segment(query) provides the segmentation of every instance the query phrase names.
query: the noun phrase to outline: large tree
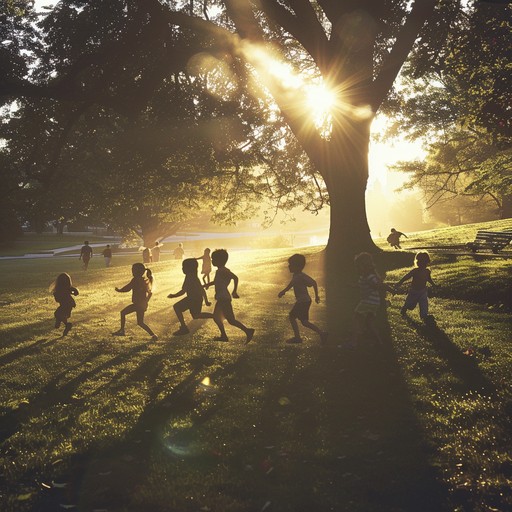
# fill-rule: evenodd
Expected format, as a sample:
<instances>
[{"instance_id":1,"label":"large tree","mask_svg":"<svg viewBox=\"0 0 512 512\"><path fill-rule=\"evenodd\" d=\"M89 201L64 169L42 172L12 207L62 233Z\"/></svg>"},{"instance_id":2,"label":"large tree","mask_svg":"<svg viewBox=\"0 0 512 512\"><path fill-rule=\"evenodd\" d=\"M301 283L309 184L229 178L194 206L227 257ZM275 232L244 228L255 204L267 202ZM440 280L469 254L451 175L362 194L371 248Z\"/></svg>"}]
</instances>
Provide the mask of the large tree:
<instances>
[{"instance_id":1,"label":"large tree","mask_svg":"<svg viewBox=\"0 0 512 512\"><path fill-rule=\"evenodd\" d=\"M141 108L159 80L172 68L184 68L194 56L207 54L226 65L232 88L240 87L244 81L257 79L264 89L254 94L270 93L281 114L326 184L331 210L329 251L337 257L351 257L355 251L374 248L365 213L365 193L368 174L368 147L371 121L388 94L401 67L411 50L426 20L438 23L447 17L436 16L436 0L401 1L321 0L314 2L303 0L272 1L230 0L195 5L191 2L179 9L180 2L161 3L157 0L149 0L143 3L128 1L95 2L65 0L59 3L56 12L45 23L48 48L41 71L32 81L14 75L0 90L3 95L43 95L85 102L107 103L127 112ZM320 131L311 116L303 87L290 85L279 66L283 62L302 74L308 82L323 82L328 90L337 95L327 130ZM64 24L54 25L60 19L100 24L104 34L100 47L90 38L79 39L82 31L63 30ZM129 55L132 61L145 58L137 77L133 76L121 55ZM122 82L132 99L112 93L112 82ZM184 35L192 42L184 49L176 41ZM216 5L218 14L208 11L209 5ZM126 13L121 24L118 19L120 11Z\"/></svg>"}]
</instances>

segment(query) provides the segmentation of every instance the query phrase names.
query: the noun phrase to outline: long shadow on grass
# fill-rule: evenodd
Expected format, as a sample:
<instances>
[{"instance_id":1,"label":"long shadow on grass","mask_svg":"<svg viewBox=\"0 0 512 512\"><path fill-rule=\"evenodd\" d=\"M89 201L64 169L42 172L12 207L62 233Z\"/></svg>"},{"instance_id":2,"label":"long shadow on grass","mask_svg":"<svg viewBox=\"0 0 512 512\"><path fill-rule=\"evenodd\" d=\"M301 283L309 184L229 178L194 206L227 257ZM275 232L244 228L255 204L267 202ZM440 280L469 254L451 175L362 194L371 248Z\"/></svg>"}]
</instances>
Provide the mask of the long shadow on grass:
<instances>
[{"instance_id":1,"label":"long shadow on grass","mask_svg":"<svg viewBox=\"0 0 512 512\"><path fill-rule=\"evenodd\" d=\"M46 347L56 342L57 338L49 341L46 337L38 340L23 347L19 348L0 356L0 366L4 366L20 358L34 353L40 351L41 347Z\"/></svg>"},{"instance_id":2,"label":"long shadow on grass","mask_svg":"<svg viewBox=\"0 0 512 512\"><path fill-rule=\"evenodd\" d=\"M115 366L124 360L133 356L146 347L142 346L133 347L129 352L120 354L97 366L80 373L75 377L63 383L66 375L82 368L97 357L103 354L103 348L99 347L93 352L73 366L67 367L57 375L32 398L28 404L23 404L18 408L11 411L0 418L0 444L20 429L22 424L29 421L31 417L37 417L45 411L56 405L71 402L78 406L86 398L73 400L73 396L80 385L95 375L100 373L104 370Z\"/></svg>"},{"instance_id":3,"label":"long shadow on grass","mask_svg":"<svg viewBox=\"0 0 512 512\"><path fill-rule=\"evenodd\" d=\"M488 395L492 395L496 393L496 389L494 385L482 372L477 362L474 358L464 354L460 349L444 331L436 324L427 325L416 321L406 315L406 320L410 326L414 328L421 337L430 342L439 355L446 361L456 376L460 379L462 392L476 391L481 394Z\"/></svg>"},{"instance_id":4,"label":"long shadow on grass","mask_svg":"<svg viewBox=\"0 0 512 512\"><path fill-rule=\"evenodd\" d=\"M178 450L187 450L190 443L194 441L194 431L180 428L178 434L170 433L168 426L176 420L179 422L185 417L193 419L194 429L207 422L217 410L219 405L213 402L198 410L197 389L205 370L217 360L207 356L200 356L186 361L189 371L166 396L167 383L157 380L162 371L162 354L156 353L147 358L125 379L109 389L110 394L115 394L117 388L131 386L140 382L148 386L149 392L147 405L135 424L121 441L99 449L93 447L88 453L83 453L68 460L64 466L66 473L58 477L70 483L68 487L68 499L73 503L79 503L87 509L97 507L130 510L138 509L133 500L141 500L134 491L145 477L145 472L150 470L150 465L155 453L177 462L183 454ZM52 490L45 493L38 503L38 511L52 510L62 499L62 493ZM241 362L246 356L245 354L213 373L207 372L214 380L235 372ZM210 465L215 457L210 454L201 453L199 459L201 465ZM81 485L87 480L86 492L82 495ZM195 454L185 453L193 458Z\"/></svg>"}]
</instances>

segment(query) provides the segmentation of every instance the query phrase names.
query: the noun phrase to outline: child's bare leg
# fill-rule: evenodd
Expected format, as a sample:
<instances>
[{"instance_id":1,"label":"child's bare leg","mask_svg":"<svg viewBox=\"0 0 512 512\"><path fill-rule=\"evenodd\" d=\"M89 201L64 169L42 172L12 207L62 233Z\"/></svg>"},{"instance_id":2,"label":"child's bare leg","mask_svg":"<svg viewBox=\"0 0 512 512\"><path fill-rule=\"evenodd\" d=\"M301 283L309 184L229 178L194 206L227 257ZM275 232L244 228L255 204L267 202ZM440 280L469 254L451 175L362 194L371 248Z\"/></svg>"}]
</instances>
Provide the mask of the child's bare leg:
<instances>
[{"instance_id":1,"label":"child's bare leg","mask_svg":"<svg viewBox=\"0 0 512 512\"><path fill-rule=\"evenodd\" d=\"M218 303L217 301L213 314L213 319L219 329L220 333L220 337L218 339L226 340L228 339L223 322L224 316L222 311L219 306L218 308Z\"/></svg>"},{"instance_id":2,"label":"child's bare leg","mask_svg":"<svg viewBox=\"0 0 512 512\"><path fill-rule=\"evenodd\" d=\"M174 305L174 310L177 317L182 328L186 328L186 323L185 323L183 314L182 309L177 305L180 303L178 303Z\"/></svg>"},{"instance_id":3,"label":"child's bare leg","mask_svg":"<svg viewBox=\"0 0 512 512\"><path fill-rule=\"evenodd\" d=\"M294 336L296 339L300 339L299 326L298 328L297 318L294 316L290 314L289 316L289 320L293 330L294 334Z\"/></svg>"},{"instance_id":4,"label":"child's bare leg","mask_svg":"<svg viewBox=\"0 0 512 512\"><path fill-rule=\"evenodd\" d=\"M302 325L305 327L310 329L319 334L323 333L322 332L319 328L308 320L301 320Z\"/></svg>"},{"instance_id":5,"label":"child's bare leg","mask_svg":"<svg viewBox=\"0 0 512 512\"><path fill-rule=\"evenodd\" d=\"M377 343L382 344L382 340L379 332L376 325L374 315L370 314L367 317L367 327L369 331L373 336Z\"/></svg>"},{"instance_id":6,"label":"child's bare leg","mask_svg":"<svg viewBox=\"0 0 512 512\"><path fill-rule=\"evenodd\" d=\"M136 311L134 304L131 304L123 309L120 313L120 331L124 331L125 328L126 318L127 315Z\"/></svg>"},{"instance_id":7,"label":"child's bare leg","mask_svg":"<svg viewBox=\"0 0 512 512\"><path fill-rule=\"evenodd\" d=\"M144 318L145 312L140 310L136 312L137 316L137 324L147 332L150 336L154 337L156 336L154 332L152 331L148 325L144 323Z\"/></svg>"}]
</instances>

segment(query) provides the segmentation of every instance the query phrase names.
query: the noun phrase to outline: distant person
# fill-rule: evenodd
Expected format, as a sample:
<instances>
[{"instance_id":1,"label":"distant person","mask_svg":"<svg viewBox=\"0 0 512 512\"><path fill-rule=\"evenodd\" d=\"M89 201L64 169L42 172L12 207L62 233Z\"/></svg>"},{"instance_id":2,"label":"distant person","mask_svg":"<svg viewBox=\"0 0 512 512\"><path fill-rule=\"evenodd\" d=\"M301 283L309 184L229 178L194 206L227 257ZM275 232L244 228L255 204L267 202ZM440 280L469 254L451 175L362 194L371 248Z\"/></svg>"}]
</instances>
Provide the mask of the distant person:
<instances>
[{"instance_id":1,"label":"distant person","mask_svg":"<svg viewBox=\"0 0 512 512\"><path fill-rule=\"evenodd\" d=\"M235 318L232 306L232 298L239 298L237 291L239 278L225 266L228 260L229 256L227 251L223 249L214 250L211 256L212 263L217 269L215 276L213 281L203 286L207 288L213 285L215 286L215 296L216 302L213 314L213 318L220 331L220 336L213 339L216 341L229 341L223 323L224 319L230 324L242 330L246 335L246 343L249 343L253 338L255 330L247 327ZM232 280L234 284L231 295L227 288Z\"/></svg>"},{"instance_id":2,"label":"distant person","mask_svg":"<svg viewBox=\"0 0 512 512\"><path fill-rule=\"evenodd\" d=\"M106 267L110 267L112 256L112 250L110 245L108 243L106 247L103 251L102 254L104 258L105 266Z\"/></svg>"},{"instance_id":3,"label":"distant person","mask_svg":"<svg viewBox=\"0 0 512 512\"><path fill-rule=\"evenodd\" d=\"M395 249L401 249L400 242L400 237L404 235L407 239L409 237L403 233L398 231L394 228L391 228L391 231L387 238L387 242Z\"/></svg>"},{"instance_id":4,"label":"distant person","mask_svg":"<svg viewBox=\"0 0 512 512\"><path fill-rule=\"evenodd\" d=\"M360 293L360 299L354 311L354 329L352 341L354 345L360 342L365 332L367 332L380 344L382 340L376 325L376 316L382 304L382 298L387 291L394 293L394 289L383 282L376 270L373 259L371 254L364 252L357 255L354 260L357 272L359 276L358 281L358 285Z\"/></svg>"},{"instance_id":5,"label":"distant person","mask_svg":"<svg viewBox=\"0 0 512 512\"><path fill-rule=\"evenodd\" d=\"M89 263L90 260L93 256L93 251L89 244L89 241L85 241L84 244L81 249L79 257L79 260L82 260L83 264L83 269L87 271Z\"/></svg>"},{"instance_id":6,"label":"distant person","mask_svg":"<svg viewBox=\"0 0 512 512\"><path fill-rule=\"evenodd\" d=\"M72 286L71 277L66 273L60 273L50 287L50 290L53 294L55 300L59 305L54 313L55 321L55 329L59 328L61 324L64 324L63 336L66 336L72 328L72 323L67 321L71 315L72 309L76 307L76 303L73 297L78 295L79 293L78 289Z\"/></svg>"},{"instance_id":7,"label":"distant person","mask_svg":"<svg viewBox=\"0 0 512 512\"><path fill-rule=\"evenodd\" d=\"M327 333L323 331L309 320L309 312L312 301L307 288L313 288L315 296L315 301L318 305L320 301L317 283L313 278L303 272L306 262L304 255L300 254L294 254L288 260L288 266L289 270L293 275L290 282L278 295L279 298L283 297L289 290L293 288L296 301L289 314L289 320L293 330L294 336L286 341L288 343L302 343L297 320L300 320L303 326L310 329L319 334L321 342L324 343L327 338Z\"/></svg>"},{"instance_id":8,"label":"distant person","mask_svg":"<svg viewBox=\"0 0 512 512\"><path fill-rule=\"evenodd\" d=\"M210 281L210 274L212 270L212 265L210 253L210 248L205 248L202 256L195 259L202 259L202 266L201 270L202 278L204 284L208 284Z\"/></svg>"},{"instance_id":9,"label":"distant person","mask_svg":"<svg viewBox=\"0 0 512 512\"><path fill-rule=\"evenodd\" d=\"M202 318L213 318L213 313L201 313L203 300L206 306L212 305L208 300L205 289L197 276L198 264L197 260L193 258L183 259L182 268L185 277L181 290L179 292L169 294L167 298L176 298L186 294L186 297L174 304L174 310L181 326L177 331L172 334L177 335L184 335L190 332L184 320L183 312L189 310L193 319Z\"/></svg>"},{"instance_id":10,"label":"distant person","mask_svg":"<svg viewBox=\"0 0 512 512\"><path fill-rule=\"evenodd\" d=\"M418 252L415 257L415 263L416 267L409 272L401 279L397 282L396 286L399 287L406 281L411 280L410 288L406 297L405 302L400 311L403 316L410 310L414 310L417 304L419 307L420 318L427 323L434 320L433 316L429 315L427 282L432 286L436 286L431 277L431 272L428 267L431 261L429 254L426 252Z\"/></svg>"},{"instance_id":11,"label":"distant person","mask_svg":"<svg viewBox=\"0 0 512 512\"><path fill-rule=\"evenodd\" d=\"M122 293L132 291L132 304L126 307L120 312L121 322L120 329L112 334L116 336L125 336L125 328L126 316L131 313L136 312L137 324L151 336L151 341L159 340L157 336L144 321L144 317L148 307L148 303L152 295L153 278L151 270L147 268L141 263L136 263L132 265L132 279L128 284L121 288L116 287L115 290Z\"/></svg>"},{"instance_id":12,"label":"distant person","mask_svg":"<svg viewBox=\"0 0 512 512\"><path fill-rule=\"evenodd\" d=\"M152 254L152 262L158 262L160 261L160 257L161 247L163 247L163 244L158 241L156 241L154 246L151 250Z\"/></svg>"},{"instance_id":13,"label":"distant person","mask_svg":"<svg viewBox=\"0 0 512 512\"><path fill-rule=\"evenodd\" d=\"M148 247L143 247L142 250L142 254L143 262L144 264L151 263L152 261L152 252L150 248Z\"/></svg>"},{"instance_id":14,"label":"distant person","mask_svg":"<svg viewBox=\"0 0 512 512\"><path fill-rule=\"evenodd\" d=\"M176 248L175 248L173 253L175 259L182 260L185 252L183 248L183 244L181 243L180 242Z\"/></svg>"}]
</instances>

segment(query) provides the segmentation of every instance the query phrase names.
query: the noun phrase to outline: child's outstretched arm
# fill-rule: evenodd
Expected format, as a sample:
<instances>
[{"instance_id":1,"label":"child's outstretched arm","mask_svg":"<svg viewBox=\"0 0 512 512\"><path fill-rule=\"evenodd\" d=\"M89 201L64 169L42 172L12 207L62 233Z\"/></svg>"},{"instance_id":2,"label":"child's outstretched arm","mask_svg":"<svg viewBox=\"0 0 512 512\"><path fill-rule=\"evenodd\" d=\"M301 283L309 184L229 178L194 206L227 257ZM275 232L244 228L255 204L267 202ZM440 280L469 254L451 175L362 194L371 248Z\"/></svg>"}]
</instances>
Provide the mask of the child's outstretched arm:
<instances>
[{"instance_id":1,"label":"child's outstretched arm","mask_svg":"<svg viewBox=\"0 0 512 512\"><path fill-rule=\"evenodd\" d=\"M239 281L238 276L237 276L233 273L231 273L231 277L234 283L234 285L232 293L232 297L235 298L239 298L239 296L237 292L238 284Z\"/></svg>"},{"instance_id":2,"label":"child's outstretched arm","mask_svg":"<svg viewBox=\"0 0 512 512\"><path fill-rule=\"evenodd\" d=\"M185 294L186 293L185 290L181 289L180 291L176 293L172 293L168 295L168 298L176 298L181 296Z\"/></svg>"},{"instance_id":3,"label":"child's outstretched arm","mask_svg":"<svg viewBox=\"0 0 512 512\"><path fill-rule=\"evenodd\" d=\"M126 292L130 292L128 291L132 290L132 282L129 283L121 288L116 287L115 290L115 291L123 293Z\"/></svg>"},{"instance_id":4,"label":"child's outstretched arm","mask_svg":"<svg viewBox=\"0 0 512 512\"><path fill-rule=\"evenodd\" d=\"M406 281L412 278L413 274L413 272L412 270L410 271L396 283L396 286L400 286L402 284Z\"/></svg>"},{"instance_id":5,"label":"child's outstretched arm","mask_svg":"<svg viewBox=\"0 0 512 512\"><path fill-rule=\"evenodd\" d=\"M288 292L293 286L293 279L285 288L278 293L278 297L280 298L284 296L286 292Z\"/></svg>"},{"instance_id":6,"label":"child's outstretched arm","mask_svg":"<svg viewBox=\"0 0 512 512\"><path fill-rule=\"evenodd\" d=\"M318 287L317 283L313 278L312 281L312 285L315 295L315 301L317 304L321 301L320 300L318 293Z\"/></svg>"}]
</instances>

